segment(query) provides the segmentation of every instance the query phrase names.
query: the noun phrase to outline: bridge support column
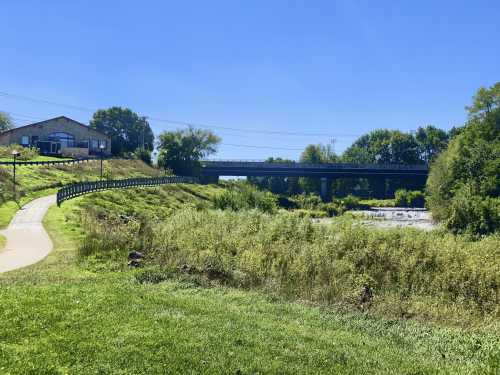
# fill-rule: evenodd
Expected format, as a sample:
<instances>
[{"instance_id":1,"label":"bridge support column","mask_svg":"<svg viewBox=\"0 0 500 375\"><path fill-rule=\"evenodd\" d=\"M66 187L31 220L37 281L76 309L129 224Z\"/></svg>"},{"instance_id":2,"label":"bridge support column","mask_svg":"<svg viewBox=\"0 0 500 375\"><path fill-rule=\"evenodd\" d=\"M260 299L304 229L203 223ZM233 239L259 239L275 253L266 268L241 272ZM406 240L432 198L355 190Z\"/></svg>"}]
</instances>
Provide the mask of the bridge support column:
<instances>
[{"instance_id":1,"label":"bridge support column","mask_svg":"<svg viewBox=\"0 0 500 375\"><path fill-rule=\"evenodd\" d=\"M200 183L205 185L210 184L218 184L219 182L219 176L215 175L216 176L211 176L201 175L200 178Z\"/></svg>"},{"instance_id":2,"label":"bridge support column","mask_svg":"<svg viewBox=\"0 0 500 375\"><path fill-rule=\"evenodd\" d=\"M332 183L331 179L325 178L321 178L320 181L321 181L320 192L321 197L324 202L328 202L331 201L332 196L331 198Z\"/></svg>"}]
</instances>

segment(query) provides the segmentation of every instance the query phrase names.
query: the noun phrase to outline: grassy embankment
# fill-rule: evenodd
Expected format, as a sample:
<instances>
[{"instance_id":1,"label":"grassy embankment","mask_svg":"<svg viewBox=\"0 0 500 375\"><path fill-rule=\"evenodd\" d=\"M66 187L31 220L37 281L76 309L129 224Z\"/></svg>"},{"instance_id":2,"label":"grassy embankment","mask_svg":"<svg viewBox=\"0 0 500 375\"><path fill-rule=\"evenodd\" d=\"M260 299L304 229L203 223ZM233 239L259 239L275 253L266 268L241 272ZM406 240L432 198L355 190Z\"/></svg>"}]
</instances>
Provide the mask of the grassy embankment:
<instances>
[{"instance_id":1,"label":"grassy embankment","mask_svg":"<svg viewBox=\"0 0 500 375\"><path fill-rule=\"evenodd\" d=\"M20 161L56 161L67 160L71 160L71 158L51 157L52 156L37 155L37 156L23 160ZM14 158L10 157L0 157L0 162L12 162Z\"/></svg>"},{"instance_id":2,"label":"grassy embankment","mask_svg":"<svg viewBox=\"0 0 500 375\"><path fill-rule=\"evenodd\" d=\"M0 235L0 252L3 249L6 243L6 239L1 233Z\"/></svg>"},{"instance_id":3,"label":"grassy embankment","mask_svg":"<svg viewBox=\"0 0 500 375\"><path fill-rule=\"evenodd\" d=\"M151 210L158 219L168 217L172 226L179 218L169 208L189 204L191 208L179 212L196 220L198 212L215 221L213 241L201 234L208 224L197 222L181 237L195 241L208 248L223 247L227 220L235 220L234 227L240 231L244 213L230 215L205 211L203 207L220 188L212 186L181 185L150 189L139 189L93 194L64 203L62 208L52 207L44 222L55 243L55 249L42 263L0 276L0 320L0 369L7 374L44 373L229 373L303 373L374 374L434 373L493 374L498 370L498 358L495 354L499 344L498 336L487 327L470 329L426 325L405 319L381 319L365 313L333 310L325 307L289 302L274 294L238 289L215 283L208 289L202 279L192 274L170 275L153 268L130 270L127 266L123 248L110 257L103 254L83 257L76 252L84 239L77 217L94 205L97 215L127 215L130 225ZM270 237L269 250L278 243ZM294 239L300 234L290 234Z\"/></svg>"},{"instance_id":4,"label":"grassy embankment","mask_svg":"<svg viewBox=\"0 0 500 375\"><path fill-rule=\"evenodd\" d=\"M99 179L100 175L100 162L97 160L80 164L55 166L18 166L16 170L16 186L18 202L13 201L12 166L0 166L0 228L7 226L15 212L24 204L35 198L55 193L58 188L66 184L82 181ZM150 167L140 161L126 160L106 160L103 164L104 175L108 178L127 178L158 175L158 170Z\"/></svg>"}]
</instances>

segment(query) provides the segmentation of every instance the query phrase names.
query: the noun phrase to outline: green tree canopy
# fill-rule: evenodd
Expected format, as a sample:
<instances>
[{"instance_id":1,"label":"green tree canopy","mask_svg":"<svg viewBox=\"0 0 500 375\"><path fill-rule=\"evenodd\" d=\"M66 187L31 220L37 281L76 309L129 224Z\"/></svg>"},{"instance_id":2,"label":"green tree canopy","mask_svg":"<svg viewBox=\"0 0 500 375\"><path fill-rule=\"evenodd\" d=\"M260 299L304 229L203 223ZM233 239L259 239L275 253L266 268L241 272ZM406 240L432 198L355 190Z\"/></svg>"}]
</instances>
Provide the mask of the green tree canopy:
<instances>
[{"instance_id":1,"label":"green tree canopy","mask_svg":"<svg viewBox=\"0 0 500 375\"><path fill-rule=\"evenodd\" d=\"M441 129L439 129L431 125L424 127L419 127L416 132L415 137L418 144L419 154L419 159L427 164L431 161L447 147L449 136L447 132Z\"/></svg>"},{"instance_id":2,"label":"green tree canopy","mask_svg":"<svg viewBox=\"0 0 500 375\"><path fill-rule=\"evenodd\" d=\"M317 144L310 144L305 148L300 157L300 162L305 163L315 164L332 163L338 161L338 158L333 151L331 143L327 145ZM303 192L309 193L320 194L320 181L318 178L301 177L299 180L299 184Z\"/></svg>"},{"instance_id":3,"label":"green tree canopy","mask_svg":"<svg viewBox=\"0 0 500 375\"><path fill-rule=\"evenodd\" d=\"M342 159L346 162L364 164L372 163L377 164L416 164L422 162L419 153L419 146L417 141L411 134L407 134L397 130L378 129L360 137L344 152Z\"/></svg>"},{"instance_id":4,"label":"green tree canopy","mask_svg":"<svg viewBox=\"0 0 500 375\"><path fill-rule=\"evenodd\" d=\"M216 145L220 142L220 138L210 131L205 130L191 128L173 131L166 131L160 134L158 147L159 151L158 160L158 165L166 169L171 169L176 175L197 175L199 172L200 160L205 157L216 152Z\"/></svg>"},{"instance_id":5,"label":"green tree canopy","mask_svg":"<svg viewBox=\"0 0 500 375\"><path fill-rule=\"evenodd\" d=\"M500 227L500 109L498 106L486 109L480 114L476 110L466 125L451 141L447 150L440 155L432 165L427 183L427 190L429 194L428 203L436 219L443 220L448 228L457 233L467 232L475 234L486 234L497 231ZM480 89L474 100L473 107L476 103L478 95L482 95Z\"/></svg>"},{"instance_id":6,"label":"green tree canopy","mask_svg":"<svg viewBox=\"0 0 500 375\"><path fill-rule=\"evenodd\" d=\"M0 133L11 129L13 128L13 124L12 120L8 114L0 111Z\"/></svg>"},{"instance_id":7,"label":"green tree canopy","mask_svg":"<svg viewBox=\"0 0 500 375\"><path fill-rule=\"evenodd\" d=\"M488 88L481 87L474 96L472 105L466 107L469 113L470 118L482 117L486 115L496 109L500 107L500 82L495 83L495 84Z\"/></svg>"},{"instance_id":8,"label":"green tree canopy","mask_svg":"<svg viewBox=\"0 0 500 375\"><path fill-rule=\"evenodd\" d=\"M116 107L111 108L95 112L90 122L90 127L103 132L111 137L111 151L113 155L122 155L126 153L131 153L139 148L143 148L151 152L154 147L154 136L146 117L139 116L134 112L128 108Z\"/></svg>"}]
</instances>

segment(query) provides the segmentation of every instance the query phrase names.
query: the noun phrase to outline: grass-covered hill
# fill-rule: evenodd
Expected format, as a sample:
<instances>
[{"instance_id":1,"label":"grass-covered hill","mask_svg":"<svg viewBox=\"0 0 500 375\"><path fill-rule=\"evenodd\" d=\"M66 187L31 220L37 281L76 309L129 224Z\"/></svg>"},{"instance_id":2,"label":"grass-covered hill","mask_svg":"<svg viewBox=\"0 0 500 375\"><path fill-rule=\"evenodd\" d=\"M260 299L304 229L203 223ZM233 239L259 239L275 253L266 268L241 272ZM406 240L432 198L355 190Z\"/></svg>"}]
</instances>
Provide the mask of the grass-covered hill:
<instances>
[{"instance_id":1,"label":"grass-covered hill","mask_svg":"<svg viewBox=\"0 0 500 375\"><path fill-rule=\"evenodd\" d=\"M17 198L21 205L32 199L41 196L55 193L57 189L63 185L80 181L95 180L100 179L100 161L96 160L78 164L39 166L24 166L18 165L16 169L16 184ZM151 167L139 160L128 160L112 159L103 161L103 173L106 178L130 178L137 177L156 176L160 173L159 170ZM13 214L19 207L13 200L13 170L12 166L8 166L0 165L0 228L6 226L9 222Z\"/></svg>"}]
</instances>

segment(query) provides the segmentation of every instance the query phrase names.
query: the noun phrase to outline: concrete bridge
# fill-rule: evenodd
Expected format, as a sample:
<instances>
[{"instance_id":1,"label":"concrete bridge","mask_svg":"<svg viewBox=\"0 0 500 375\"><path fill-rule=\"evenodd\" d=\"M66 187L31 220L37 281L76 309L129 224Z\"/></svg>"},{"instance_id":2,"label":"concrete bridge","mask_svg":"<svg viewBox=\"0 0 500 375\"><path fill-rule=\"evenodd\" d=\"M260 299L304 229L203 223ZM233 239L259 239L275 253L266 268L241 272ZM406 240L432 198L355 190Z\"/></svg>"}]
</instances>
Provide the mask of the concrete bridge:
<instances>
[{"instance_id":1,"label":"concrete bridge","mask_svg":"<svg viewBox=\"0 0 500 375\"><path fill-rule=\"evenodd\" d=\"M201 180L205 183L213 183L217 182L220 176L269 176L292 177L315 177L321 179L321 195L324 200L329 200L329 186L332 179L339 178L376 178L380 179L393 178L406 178L410 177L425 181L428 175L428 166L424 165L375 164L352 164L340 163L318 164L296 163L271 163L260 161L201 161Z\"/></svg>"}]
</instances>

